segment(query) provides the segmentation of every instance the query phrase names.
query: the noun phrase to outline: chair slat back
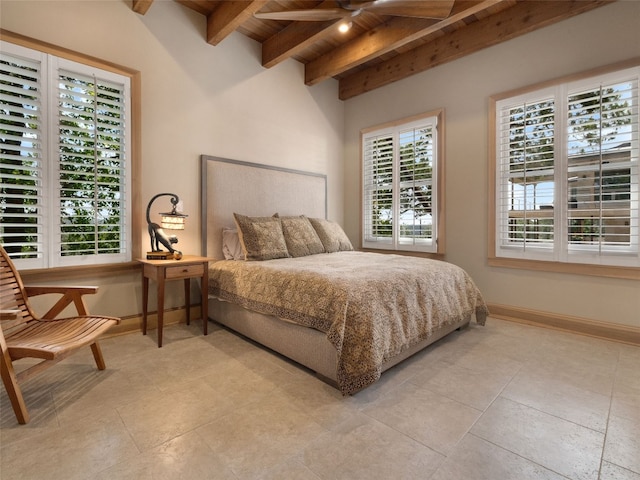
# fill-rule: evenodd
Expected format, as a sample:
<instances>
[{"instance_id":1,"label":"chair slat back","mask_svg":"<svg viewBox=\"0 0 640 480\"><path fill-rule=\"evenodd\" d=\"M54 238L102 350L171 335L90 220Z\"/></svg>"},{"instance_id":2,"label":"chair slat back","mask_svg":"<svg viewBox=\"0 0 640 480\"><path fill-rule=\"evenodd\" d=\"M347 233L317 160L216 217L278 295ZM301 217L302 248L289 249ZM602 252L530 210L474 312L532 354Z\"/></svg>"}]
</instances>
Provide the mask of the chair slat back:
<instances>
[{"instance_id":1,"label":"chair slat back","mask_svg":"<svg viewBox=\"0 0 640 480\"><path fill-rule=\"evenodd\" d=\"M26 301L27 297L22 281L13 263L2 246L0 246L0 310L18 310L22 313L14 320L6 320L2 321L2 329L6 331L10 330L21 324L28 322L34 319L34 315Z\"/></svg>"}]
</instances>

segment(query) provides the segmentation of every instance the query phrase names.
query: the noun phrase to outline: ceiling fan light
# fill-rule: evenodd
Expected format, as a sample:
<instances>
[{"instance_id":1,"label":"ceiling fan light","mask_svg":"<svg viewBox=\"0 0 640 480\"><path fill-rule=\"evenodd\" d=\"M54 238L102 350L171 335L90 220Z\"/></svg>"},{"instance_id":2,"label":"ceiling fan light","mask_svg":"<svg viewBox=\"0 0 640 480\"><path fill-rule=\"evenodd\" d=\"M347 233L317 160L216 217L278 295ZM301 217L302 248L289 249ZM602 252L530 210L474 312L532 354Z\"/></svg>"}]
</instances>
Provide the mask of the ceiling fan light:
<instances>
[{"instance_id":1,"label":"ceiling fan light","mask_svg":"<svg viewBox=\"0 0 640 480\"><path fill-rule=\"evenodd\" d=\"M352 22L341 22L338 27L339 32L344 33L348 32L352 26Z\"/></svg>"}]
</instances>

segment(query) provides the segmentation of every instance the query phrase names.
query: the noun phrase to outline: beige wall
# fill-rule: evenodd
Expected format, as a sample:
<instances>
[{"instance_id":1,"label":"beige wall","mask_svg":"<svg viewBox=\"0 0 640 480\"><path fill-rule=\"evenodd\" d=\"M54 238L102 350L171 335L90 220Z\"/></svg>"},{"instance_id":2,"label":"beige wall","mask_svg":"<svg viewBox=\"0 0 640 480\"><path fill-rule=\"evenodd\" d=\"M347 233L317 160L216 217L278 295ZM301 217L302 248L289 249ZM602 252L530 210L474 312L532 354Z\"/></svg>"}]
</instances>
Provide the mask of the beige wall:
<instances>
[{"instance_id":1,"label":"beige wall","mask_svg":"<svg viewBox=\"0 0 640 480\"><path fill-rule=\"evenodd\" d=\"M621 1L479 52L345 102L345 221L347 232L355 242L360 238L359 225L359 131L363 128L443 107L446 113L446 259L462 266L471 273L489 302L564 315L570 315L598 321L640 327L640 283L635 281L488 267L487 262L488 213L487 206L487 128L488 97L493 94L640 56L640 2Z\"/></svg>"},{"instance_id":2,"label":"beige wall","mask_svg":"<svg viewBox=\"0 0 640 480\"><path fill-rule=\"evenodd\" d=\"M0 5L0 26L4 29L142 71L142 182L140 195L143 213L149 199L156 193L167 191L178 194L189 216L187 229L179 235L181 251L200 255L199 194L199 154L206 154L328 174L329 196L329 218L343 222L343 157L344 105L337 97L337 82L332 80L313 87L305 87L303 65L291 59L271 69L262 68L260 44L240 34L233 34L216 47L205 42L205 17L185 8L173 1L155 1L146 15L141 16L131 11L131 2L122 0L92 1L25 1L1 0ZM70 282L103 285L98 296L90 298L90 306L94 311L121 316L135 315L141 312L140 274L131 273L107 279L88 276ZM168 289L167 307L182 304L180 284ZM133 242L141 242L145 252L149 240L145 231ZM162 198L153 205L161 206Z\"/></svg>"},{"instance_id":3,"label":"beige wall","mask_svg":"<svg viewBox=\"0 0 640 480\"><path fill-rule=\"evenodd\" d=\"M187 230L180 235L180 245L186 253L199 253L199 155L203 153L325 173L329 176L329 217L343 222L354 243L359 239L359 129L442 107L446 108L447 134L447 259L469 270L490 302L640 327L640 284L632 281L487 267L487 99L489 95L640 55L640 2L621 1L461 59L345 102L337 101L337 84L332 80L310 88L303 86L303 66L292 60L268 70L260 66L260 45L236 33L215 48L205 43L205 18L173 2L156 0L145 17L132 13L129 1L117 0L83 2L2 0L0 4L0 27L142 71L142 209L153 194L166 190L179 194L190 217ZM126 317L141 312L140 275L132 273L104 279L87 276L70 283L100 284L102 290L89 304L95 311ZM167 306L180 305L180 286L169 288ZM137 240L146 247L148 238L144 232Z\"/></svg>"}]
</instances>

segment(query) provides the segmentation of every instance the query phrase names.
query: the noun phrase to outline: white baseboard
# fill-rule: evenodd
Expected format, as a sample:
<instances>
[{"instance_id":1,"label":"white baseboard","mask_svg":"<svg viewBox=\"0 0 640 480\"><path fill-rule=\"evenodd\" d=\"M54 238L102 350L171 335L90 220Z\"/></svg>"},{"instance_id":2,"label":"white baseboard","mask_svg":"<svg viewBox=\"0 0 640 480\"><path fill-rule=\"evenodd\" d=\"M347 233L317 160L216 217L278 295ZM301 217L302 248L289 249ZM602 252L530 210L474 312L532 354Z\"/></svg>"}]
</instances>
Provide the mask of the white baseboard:
<instances>
[{"instance_id":1,"label":"white baseboard","mask_svg":"<svg viewBox=\"0 0 640 480\"><path fill-rule=\"evenodd\" d=\"M497 304L488 304L490 316L497 318L524 324L534 325L566 331L619 342L640 346L640 328L638 327L602 322L584 318L505 305Z\"/></svg>"}]
</instances>

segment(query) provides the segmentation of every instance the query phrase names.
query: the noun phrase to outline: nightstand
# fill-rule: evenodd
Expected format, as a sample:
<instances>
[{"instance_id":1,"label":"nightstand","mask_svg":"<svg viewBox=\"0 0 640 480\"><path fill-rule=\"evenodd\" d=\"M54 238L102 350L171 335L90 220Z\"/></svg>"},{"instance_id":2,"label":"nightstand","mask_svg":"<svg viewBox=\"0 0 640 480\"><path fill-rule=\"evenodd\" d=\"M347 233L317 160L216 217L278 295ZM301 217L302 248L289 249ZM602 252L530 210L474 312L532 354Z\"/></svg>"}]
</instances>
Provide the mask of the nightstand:
<instances>
[{"instance_id":1,"label":"nightstand","mask_svg":"<svg viewBox=\"0 0 640 480\"><path fill-rule=\"evenodd\" d=\"M208 335L208 263L211 259L204 257L186 255L180 260L157 260L137 259L143 266L142 278L143 284L143 335L147 334L148 293L150 279L155 280L157 285L157 312L158 334L158 347L162 346L165 282L169 280L184 280L184 287L186 318L186 323L190 325L190 278L201 278L201 312L203 324L203 334Z\"/></svg>"}]
</instances>

